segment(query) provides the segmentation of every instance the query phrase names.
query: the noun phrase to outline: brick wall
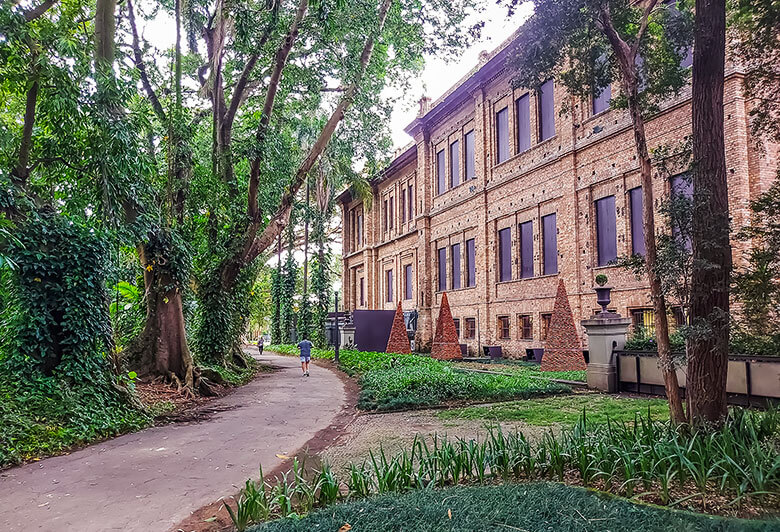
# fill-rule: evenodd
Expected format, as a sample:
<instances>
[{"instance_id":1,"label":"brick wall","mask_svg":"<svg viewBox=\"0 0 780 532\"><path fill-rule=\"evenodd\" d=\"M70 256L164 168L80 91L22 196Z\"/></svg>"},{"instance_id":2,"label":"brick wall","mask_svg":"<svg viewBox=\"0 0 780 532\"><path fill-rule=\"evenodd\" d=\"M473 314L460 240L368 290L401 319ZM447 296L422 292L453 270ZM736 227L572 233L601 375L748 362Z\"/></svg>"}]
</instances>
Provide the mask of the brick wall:
<instances>
[{"instance_id":1,"label":"brick wall","mask_svg":"<svg viewBox=\"0 0 780 532\"><path fill-rule=\"evenodd\" d=\"M461 289L451 288L452 258L447 253L448 297L453 317L460 320L460 339L475 354L483 345L501 345L506 356L525 356L525 349L543 347L546 319L552 312L559 279L564 281L580 341L585 342L578 322L598 309L593 289L595 275L605 273L613 287L611 308L627 316L632 310L651 306L646 281L621 268L597 265L594 201L607 196L615 196L618 257L632 252L628 191L640 184L630 121L626 111L609 110L591 117L591 103L573 98L560 87L555 87L556 108L566 101L573 111L563 117L556 114L556 136L538 143L537 99L531 96L531 149L516 154L514 100L529 91L511 88L500 49L406 128L415 141L374 184L372 204L365 214L365 242L357 250L346 246L342 265L346 308L394 309L400 297L403 310L419 310L417 346L430 349L442 294L438 291L437 249L460 243ZM749 202L769 187L778 166L778 147L770 144L764 152L756 150L749 133L748 106L742 95L742 78L735 66L728 67L725 81L726 149L731 215L735 228L749 221ZM681 146L691 133L689 88L660 107L661 111L646 124L649 149ZM449 178L450 143L459 140L461 184L437 196L435 154L443 148ZM558 273L543 276L542 216L556 213ZM534 277L520 280L518 224L532 220ZM498 282L497 231L509 227L512 233L512 281ZM509 109L510 159L496 165L495 112L505 106ZM476 179L464 182L465 133L474 130ZM414 188L414 219L410 222L400 221L399 191L410 183ZM465 287L465 240L475 238L476 286ZM656 168L653 176L656 207L669 192L669 175ZM391 231L382 230L384 200L394 195L396 220ZM352 210L364 207L347 193L341 195L343 221L349 221ZM404 264L413 264L413 298L404 300ZM499 317L510 317L510 338L499 338ZM521 316L531 316L531 338L521 338ZM393 270L393 301L386 301L386 270ZM475 319L478 326L473 338L465 338L465 319ZM742 262L745 244L734 242L734 264ZM365 278L365 304L359 305L359 278ZM350 223L343 223L344 243L350 242Z\"/></svg>"}]
</instances>

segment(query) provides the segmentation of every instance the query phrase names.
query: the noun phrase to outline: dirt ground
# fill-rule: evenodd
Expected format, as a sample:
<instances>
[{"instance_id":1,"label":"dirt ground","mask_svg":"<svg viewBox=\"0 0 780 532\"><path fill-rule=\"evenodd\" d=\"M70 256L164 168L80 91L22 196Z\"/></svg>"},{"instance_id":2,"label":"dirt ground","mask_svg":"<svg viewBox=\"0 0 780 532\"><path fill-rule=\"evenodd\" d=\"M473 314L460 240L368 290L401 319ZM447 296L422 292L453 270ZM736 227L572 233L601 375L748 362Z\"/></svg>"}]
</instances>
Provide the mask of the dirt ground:
<instances>
[{"instance_id":1,"label":"dirt ground","mask_svg":"<svg viewBox=\"0 0 780 532\"><path fill-rule=\"evenodd\" d=\"M362 414L357 416L352 423L347 426L339 440L319 454L320 459L328 463L340 474L345 472L350 462L358 463L368 458L369 450L379 450L380 444L387 454L393 454L402 449L410 449L416 435L424 436L430 439L435 433L440 437L471 439L482 438L487 434L487 423L483 420L449 419L439 419L438 414L439 410L420 410L381 414ZM530 441L537 441L545 433L550 431L551 427L541 427L529 425L519 422L502 422L501 427L504 432L522 431Z\"/></svg>"}]
</instances>

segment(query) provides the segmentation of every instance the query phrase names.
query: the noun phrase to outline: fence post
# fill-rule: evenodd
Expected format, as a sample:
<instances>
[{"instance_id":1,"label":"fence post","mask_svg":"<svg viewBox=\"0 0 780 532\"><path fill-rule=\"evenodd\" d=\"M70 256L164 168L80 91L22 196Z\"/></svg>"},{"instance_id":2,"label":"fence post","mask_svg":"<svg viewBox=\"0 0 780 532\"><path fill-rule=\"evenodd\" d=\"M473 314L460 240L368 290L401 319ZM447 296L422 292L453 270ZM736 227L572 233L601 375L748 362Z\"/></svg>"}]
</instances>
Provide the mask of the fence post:
<instances>
[{"instance_id":1,"label":"fence post","mask_svg":"<svg viewBox=\"0 0 780 532\"><path fill-rule=\"evenodd\" d=\"M631 323L630 319L624 318L617 314L610 313L606 315L595 315L589 319L582 320L581 323L587 334L588 340L589 362L587 368L587 383L589 387L612 393L618 392L618 385L616 371L617 360L613 351L622 350L625 344L628 329Z\"/></svg>"}]
</instances>

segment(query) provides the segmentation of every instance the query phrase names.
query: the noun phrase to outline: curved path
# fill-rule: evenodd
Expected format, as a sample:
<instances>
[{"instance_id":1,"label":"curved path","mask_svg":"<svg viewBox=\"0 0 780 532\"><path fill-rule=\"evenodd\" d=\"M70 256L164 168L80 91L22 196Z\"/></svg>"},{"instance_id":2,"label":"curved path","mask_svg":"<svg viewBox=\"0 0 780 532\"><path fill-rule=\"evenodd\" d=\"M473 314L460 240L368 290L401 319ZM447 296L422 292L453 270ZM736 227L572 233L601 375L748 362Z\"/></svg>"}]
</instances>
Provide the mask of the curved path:
<instances>
[{"instance_id":1,"label":"curved path","mask_svg":"<svg viewBox=\"0 0 780 532\"><path fill-rule=\"evenodd\" d=\"M259 463L267 473L282 462L276 454L291 454L305 445L319 430L327 428L341 411L346 401L344 385L337 375L326 368L312 365L310 378L302 378L297 358L266 354L256 359L279 368L275 373L259 377L225 397L208 403L208 407L222 410L208 420L198 423L171 424L152 428L93 445L69 455L51 458L0 472L0 531L8 532L37 530L57 532L164 531L185 518L193 511L212 502L219 496L235 492L249 477L257 478Z\"/></svg>"}]
</instances>

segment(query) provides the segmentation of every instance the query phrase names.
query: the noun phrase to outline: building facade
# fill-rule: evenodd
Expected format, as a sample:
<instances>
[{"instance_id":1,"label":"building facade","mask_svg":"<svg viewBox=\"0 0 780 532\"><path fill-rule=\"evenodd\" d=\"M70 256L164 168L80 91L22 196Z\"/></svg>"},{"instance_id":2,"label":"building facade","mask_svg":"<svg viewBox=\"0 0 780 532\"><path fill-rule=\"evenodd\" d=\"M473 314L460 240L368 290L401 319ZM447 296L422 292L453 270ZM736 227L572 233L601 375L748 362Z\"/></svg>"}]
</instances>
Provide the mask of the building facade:
<instances>
[{"instance_id":1,"label":"building facade","mask_svg":"<svg viewBox=\"0 0 780 532\"><path fill-rule=\"evenodd\" d=\"M537 91L512 87L505 59L520 31L492 53L483 53L477 66L433 104L423 98L418 117L405 129L414 139L372 183L371 201L353 197L349 189L339 196L343 219L343 280L345 309L395 309L400 298L403 309L418 311L417 349L430 347L442 294L446 290L460 340L475 354L485 345L501 345L506 356L523 357L527 349L543 347L559 278L564 281L577 325L599 308L593 290L595 275L606 274L613 289L610 308L634 319L635 324L652 328L651 305L647 280L613 264L614 259L644 252L641 190L630 117L626 111L609 109L610 87L594 98L581 101L550 80ZM749 104L743 96L741 70L729 65L725 78L726 151L732 224L738 228L749 223L749 202L769 187L777 170L777 148L755 149L749 130ZM681 147L691 134L690 86L668 102L646 124L649 149ZM653 183L657 206L672 193L690 193L690 183L673 157L662 168L654 168ZM735 264L742 259L741 243L733 243ZM564 102L570 110L565 114L558 113Z\"/></svg>"}]
</instances>

